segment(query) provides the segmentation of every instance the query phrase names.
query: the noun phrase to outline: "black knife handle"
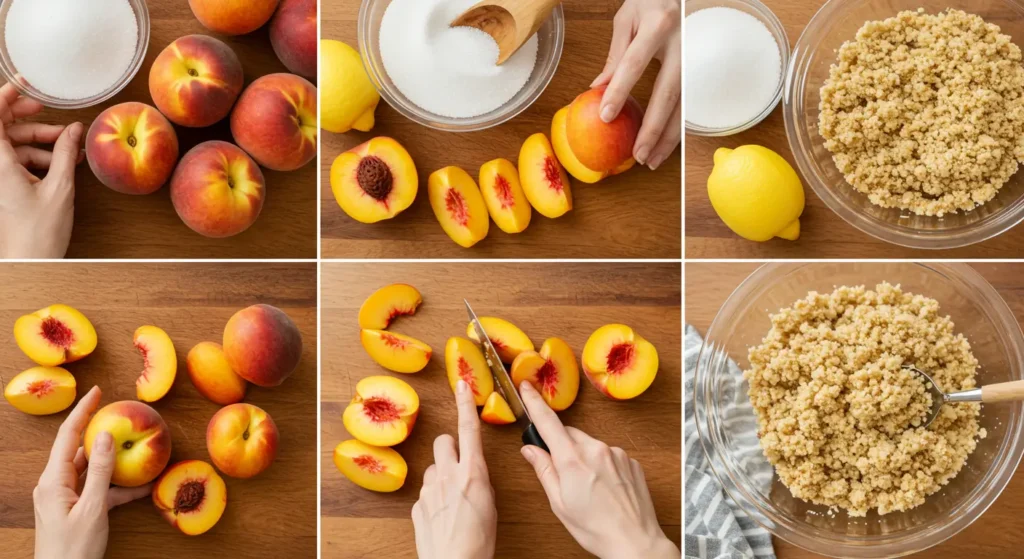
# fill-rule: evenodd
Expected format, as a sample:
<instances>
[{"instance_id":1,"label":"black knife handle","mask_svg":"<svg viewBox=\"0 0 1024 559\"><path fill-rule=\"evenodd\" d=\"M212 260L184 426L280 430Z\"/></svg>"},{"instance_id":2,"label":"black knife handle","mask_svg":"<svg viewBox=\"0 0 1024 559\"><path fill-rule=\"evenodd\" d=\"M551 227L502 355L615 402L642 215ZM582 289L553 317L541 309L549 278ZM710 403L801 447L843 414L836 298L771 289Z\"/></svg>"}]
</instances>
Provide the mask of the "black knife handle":
<instances>
[{"instance_id":1,"label":"black knife handle","mask_svg":"<svg viewBox=\"0 0 1024 559\"><path fill-rule=\"evenodd\" d=\"M531 445L536 446L542 449L546 452L550 452L533 423L530 423L522 435L522 440L525 445Z\"/></svg>"}]
</instances>

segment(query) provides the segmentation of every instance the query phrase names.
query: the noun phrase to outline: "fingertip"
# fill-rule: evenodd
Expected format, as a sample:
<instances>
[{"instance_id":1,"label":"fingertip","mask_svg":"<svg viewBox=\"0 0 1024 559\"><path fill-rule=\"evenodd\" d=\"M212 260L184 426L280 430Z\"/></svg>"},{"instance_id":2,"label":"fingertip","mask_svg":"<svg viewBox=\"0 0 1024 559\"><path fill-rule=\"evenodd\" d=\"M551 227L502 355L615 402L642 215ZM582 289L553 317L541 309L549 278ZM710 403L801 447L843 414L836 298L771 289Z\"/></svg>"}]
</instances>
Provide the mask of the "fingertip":
<instances>
[{"instance_id":1,"label":"fingertip","mask_svg":"<svg viewBox=\"0 0 1024 559\"><path fill-rule=\"evenodd\" d=\"M468 389L468 385L463 379L458 379L456 386L456 390L457 394L464 394Z\"/></svg>"},{"instance_id":2,"label":"fingertip","mask_svg":"<svg viewBox=\"0 0 1024 559\"><path fill-rule=\"evenodd\" d=\"M617 117L619 112L616 108L613 103L607 102L603 105L600 113L600 117L602 121L606 123L610 123Z\"/></svg>"},{"instance_id":3,"label":"fingertip","mask_svg":"<svg viewBox=\"0 0 1024 559\"><path fill-rule=\"evenodd\" d=\"M106 431L101 431L97 436L93 445L94 452L104 452L104 453L112 451L113 447L113 438L110 432Z\"/></svg>"},{"instance_id":4,"label":"fingertip","mask_svg":"<svg viewBox=\"0 0 1024 559\"><path fill-rule=\"evenodd\" d=\"M83 133L84 125L80 122L74 122L69 128L69 135L72 140L77 143L80 142Z\"/></svg>"},{"instance_id":5,"label":"fingertip","mask_svg":"<svg viewBox=\"0 0 1024 559\"><path fill-rule=\"evenodd\" d=\"M535 452L532 448L532 445L526 445L521 448L521 453L524 458L532 465L534 461L535 456Z\"/></svg>"}]
</instances>

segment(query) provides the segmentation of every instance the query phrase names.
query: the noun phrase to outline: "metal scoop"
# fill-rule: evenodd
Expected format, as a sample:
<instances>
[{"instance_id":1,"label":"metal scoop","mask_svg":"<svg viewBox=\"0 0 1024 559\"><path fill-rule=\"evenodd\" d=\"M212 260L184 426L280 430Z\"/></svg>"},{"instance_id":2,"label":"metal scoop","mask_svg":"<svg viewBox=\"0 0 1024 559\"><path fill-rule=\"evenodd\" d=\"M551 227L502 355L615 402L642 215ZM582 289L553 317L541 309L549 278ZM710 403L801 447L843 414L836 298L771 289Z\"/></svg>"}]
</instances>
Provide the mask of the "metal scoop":
<instances>
[{"instance_id":1,"label":"metal scoop","mask_svg":"<svg viewBox=\"0 0 1024 559\"><path fill-rule=\"evenodd\" d=\"M911 372L922 378L932 398L932 405L925 427L929 426L937 416L945 403L970 402L978 402L987 403L1009 401L1024 401L1024 381L1015 381L993 384L969 390L947 393L943 392L929 375L911 365L904 365L902 368Z\"/></svg>"},{"instance_id":2,"label":"metal scoop","mask_svg":"<svg viewBox=\"0 0 1024 559\"><path fill-rule=\"evenodd\" d=\"M464 26L477 28L492 36L498 45L499 51L498 65L503 64L531 37L535 34L561 0L483 0L472 7L451 22L452 27Z\"/></svg>"}]
</instances>

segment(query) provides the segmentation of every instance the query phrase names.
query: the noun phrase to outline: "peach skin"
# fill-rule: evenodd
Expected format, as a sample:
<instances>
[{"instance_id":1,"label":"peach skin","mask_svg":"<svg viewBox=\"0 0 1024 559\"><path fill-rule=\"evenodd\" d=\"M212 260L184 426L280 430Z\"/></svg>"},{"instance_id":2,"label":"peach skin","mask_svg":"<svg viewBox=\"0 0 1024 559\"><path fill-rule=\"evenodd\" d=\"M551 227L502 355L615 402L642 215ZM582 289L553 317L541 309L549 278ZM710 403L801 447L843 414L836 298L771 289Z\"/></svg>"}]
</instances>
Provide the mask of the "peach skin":
<instances>
[{"instance_id":1,"label":"peach skin","mask_svg":"<svg viewBox=\"0 0 1024 559\"><path fill-rule=\"evenodd\" d=\"M404 441L412 431L418 415L420 404L418 395L408 383L397 378L388 376L371 376L362 379L357 383L354 394L350 403L343 412L343 422L347 431L354 437L365 444L384 447L396 445Z\"/></svg>"},{"instance_id":2,"label":"peach skin","mask_svg":"<svg viewBox=\"0 0 1024 559\"><path fill-rule=\"evenodd\" d=\"M213 416L208 424L206 436L208 453L215 466L224 474L236 478L251 478L265 471L273 462L277 455L279 440L279 433L274 421L263 409L250 404L238 403L224 407Z\"/></svg>"},{"instance_id":3,"label":"peach skin","mask_svg":"<svg viewBox=\"0 0 1024 559\"><path fill-rule=\"evenodd\" d=\"M496 391L489 395L482 409L480 417L485 422L496 425L503 425L515 423L516 419L510 407L501 394Z\"/></svg>"},{"instance_id":4,"label":"peach skin","mask_svg":"<svg viewBox=\"0 0 1024 559\"><path fill-rule=\"evenodd\" d=\"M429 362L432 356L432 348L427 344L414 338L400 334L378 330L368 329L361 329L360 339L364 348L373 360L386 369L400 373L415 373L421 371Z\"/></svg>"},{"instance_id":5,"label":"peach skin","mask_svg":"<svg viewBox=\"0 0 1024 559\"><path fill-rule=\"evenodd\" d=\"M59 367L49 367L37 366L24 371L8 381L4 391L4 395L8 402L18 410L31 415L48 415L58 413L66 409L74 402L76 395L76 379L66 370Z\"/></svg>"},{"instance_id":6,"label":"peach skin","mask_svg":"<svg viewBox=\"0 0 1024 559\"><path fill-rule=\"evenodd\" d=\"M180 38L170 44L157 56L150 70L149 79L149 89L155 105L171 122L188 127L205 127L213 125L228 116L244 85L244 75L241 63L234 51L226 44L219 40L205 35L189 35Z\"/></svg>"},{"instance_id":7,"label":"peach skin","mask_svg":"<svg viewBox=\"0 0 1024 559\"><path fill-rule=\"evenodd\" d=\"M510 322L500 318L486 316L478 318L486 334L490 339L503 363L512 363L519 354L525 351L535 351L535 346L528 336L520 329ZM467 336L476 343L480 341L471 322L467 326Z\"/></svg>"},{"instance_id":8,"label":"peach skin","mask_svg":"<svg viewBox=\"0 0 1024 559\"><path fill-rule=\"evenodd\" d=\"M335 447L333 456L335 465L344 476L360 487L376 492L395 492L403 486L408 472L407 463L399 453L392 448L372 446L353 439L342 442Z\"/></svg>"},{"instance_id":9,"label":"peach skin","mask_svg":"<svg viewBox=\"0 0 1024 559\"><path fill-rule=\"evenodd\" d=\"M317 92L315 86L305 79L297 75L280 73L263 76L253 82L244 90L231 115L231 131L236 143L262 166L275 171L291 171L303 167L316 156L318 132L317 115Z\"/></svg>"},{"instance_id":10,"label":"peach skin","mask_svg":"<svg viewBox=\"0 0 1024 559\"><path fill-rule=\"evenodd\" d=\"M173 385L177 370L177 359L175 349L170 338L164 330L154 326L142 326L137 329L134 335L134 344L143 357L144 364L142 373L136 382L138 399L145 402L155 402L164 397Z\"/></svg>"},{"instance_id":11,"label":"peach skin","mask_svg":"<svg viewBox=\"0 0 1024 559\"><path fill-rule=\"evenodd\" d=\"M547 137L541 132L528 137L521 148L518 163L519 175L523 190L532 207L547 218L559 218L572 209L572 196L568 177L559 162Z\"/></svg>"},{"instance_id":12,"label":"peach skin","mask_svg":"<svg viewBox=\"0 0 1024 559\"><path fill-rule=\"evenodd\" d=\"M566 116L568 112L568 106L557 111L552 121L551 139L553 148L557 158L565 170L576 179L584 183L591 184L596 183L609 176L624 173L633 167L637 161L631 157L621 165L613 170L605 172L593 171L582 164L569 147L566 129Z\"/></svg>"},{"instance_id":13,"label":"peach skin","mask_svg":"<svg viewBox=\"0 0 1024 559\"><path fill-rule=\"evenodd\" d=\"M496 225L503 231L510 234L519 233L526 229L532 218L532 209L521 186L517 169L512 163L505 159L495 159L484 164L480 169L479 176L480 189L490 214Z\"/></svg>"},{"instance_id":14,"label":"peach skin","mask_svg":"<svg viewBox=\"0 0 1024 559\"><path fill-rule=\"evenodd\" d=\"M197 391L212 402L223 405L237 403L243 400L247 390L248 383L233 371L230 366L220 344L209 342L201 342L192 348L187 357L187 370L191 380Z\"/></svg>"},{"instance_id":15,"label":"peach skin","mask_svg":"<svg viewBox=\"0 0 1024 559\"><path fill-rule=\"evenodd\" d=\"M473 341L460 337L452 337L447 340L445 351L445 357L446 369L449 382L454 394L459 379L465 381L473 393L476 406L483 406L494 389L493 378L485 357L480 348Z\"/></svg>"},{"instance_id":16,"label":"peach skin","mask_svg":"<svg viewBox=\"0 0 1024 559\"><path fill-rule=\"evenodd\" d=\"M280 385L298 366L302 353L302 339L298 328L285 312L271 305L259 304L239 311L232 316L225 327L222 347L230 368L243 379L262 387L274 387Z\"/></svg>"},{"instance_id":17,"label":"peach skin","mask_svg":"<svg viewBox=\"0 0 1024 559\"><path fill-rule=\"evenodd\" d=\"M271 21L269 31L271 44L276 55L289 71L312 80L317 79L318 41L318 17L317 0L281 0L280 6Z\"/></svg>"},{"instance_id":18,"label":"peach skin","mask_svg":"<svg viewBox=\"0 0 1024 559\"><path fill-rule=\"evenodd\" d=\"M635 398L648 389L655 379L659 366L657 350L652 344L633 331L630 327L620 324L610 324L601 327L590 336L584 347L582 356L583 370L590 382L602 393L612 399L623 400Z\"/></svg>"},{"instance_id":19,"label":"peach skin","mask_svg":"<svg viewBox=\"0 0 1024 559\"><path fill-rule=\"evenodd\" d=\"M415 199L418 191L418 175L412 158L402 145L389 137L376 137L339 155L332 164L330 178L332 192L340 208L353 219L362 223L373 223L395 217L409 207Z\"/></svg>"},{"instance_id":20,"label":"peach skin","mask_svg":"<svg viewBox=\"0 0 1024 559\"><path fill-rule=\"evenodd\" d=\"M172 125L156 108L138 102L128 102L108 108L95 119L89 129L85 141L86 155L90 168L102 184L121 194L141 195L150 194L160 189L169 179L178 161L179 147L177 135Z\"/></svg>"},{"instance_id":21,"label":"peach skin","mask_svg":"<svg viewBox=\"0 0 1024 559\"><path fill-rule=\"evenodd\" d=\"M431 206L436 217L446 234L459 245L466 248L471 247L488 235L490 221L488 211L482 195L477 185L469 174L459 167L449 166L432 173L428 180L428 193Z\"/></svg>"},{"instance_id":22,"label":"peach skin","mask_svg":"<svg viewBox=\"0 0 1024 559\"><path fill-rule=\"evenodd\" d=\"M236 235L246 230L256 221L263 207L265 192L264 176L256 163L241 148L222 141L207 141L196 146L186 153L173 174L170 186L171 201L178 215L189 228L205 237L222 238Z\"/></svg>"},{"instance_id":23,"label":"peach skin","mask_svg":"<svg viewBox=\"0 0 1024 559\"><path fill-rule=\"evenodd\" d=\"M116 456L112 484L125 487L143 486L157 478L169 462L172 447L170 433L166 424L158 412L146 404L135 401L118 401L101 408L92 418L85 431L83 445L86 458L90 456L93 443L100 432L106 431L112 434Z\"/></svg>"},{"instance_id":24,"label":"peach skin","mask_svg":"<svg viewBox=\"0 0 1024 559\"><path fill-rule=\"evenodd\" d=\"M367 298L359 309L358 320L361 329L386 330L398 316L413 315L422 302L422 296L416 288L407 284L392 284L378 289Z\"/></svg>"},{"instance_id":25,"label":"peach skin","mask_svg":"<svg viewBox=\"0 0 1024 559\"><path fill-rule=\"evenodd\" d=\"M40 365L52 367L76 361L90 355L97 347L97 333L90 321L79 311L69 306L57 304L20 317L15 323L14 336L18 347L33 361Z\"/></svg>"},{"instance_id":26,"label":"peach skin","mask_svg":"<svg viewBox=\"0 0 1024 559\"><path fill-rule=\"evenodd\" d=\"M199 22L209 30L228 35L240 35L249 33L258 29L268 22L273 15L280 0L189 0L190 7Z\"/></svg>"},{"instance_id":27,"label":"peach skin","mask_svg":"<svg viewBox=\"0 0 1024 559\"><path fill-rule=\"evenodd\" d=\"M582 93L569 105L565 123L568 146L583 167L599 173L606 173L619 168L632 157L632 153L644 116L644 111L638 102L631 95L626 101L619 115L610 123L606 123L600 119L601 102L606 88L602 86Z\"/></svg>"},{"instance_id":28,"label":"peach skin","mask_svg":"<svg viewBox=\"0 0 1024 559\"><path fill-rule=\"evenodd\" d=\"M580 375L575 355L569 345L559 338L549 338L542 346L540 352L527 351L520 354L512 364L511 375L516 387L524 381L530 382L554 411L561 411L568 408L575 400L578 394Z\"/></svg>"},{"instance_id":29,"label":"peach skin","mask_svg":"<svg viewBox=\"0 0 1024 559\"><path fill-rule=\"evenodd\" d=\"M212 528L220 519L226 507L227 499L227 489L224 481L209 463L197 460L185 460L172 465L162 474L153 487L152 498L155 506L165 520L185 534L192 536L203 534Z\"/></svg>"}]
</instances>

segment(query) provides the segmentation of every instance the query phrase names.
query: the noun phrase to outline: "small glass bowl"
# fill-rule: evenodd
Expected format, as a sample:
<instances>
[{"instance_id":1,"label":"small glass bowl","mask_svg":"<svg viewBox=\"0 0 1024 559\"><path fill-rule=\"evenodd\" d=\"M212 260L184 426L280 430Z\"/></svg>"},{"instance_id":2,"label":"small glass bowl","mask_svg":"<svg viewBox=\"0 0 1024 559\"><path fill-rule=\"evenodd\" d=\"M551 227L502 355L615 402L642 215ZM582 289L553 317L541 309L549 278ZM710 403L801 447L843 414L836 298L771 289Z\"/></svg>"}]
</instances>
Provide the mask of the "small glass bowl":
<instances>
[{"instance_id":1,"label":"small glass bowl","mask_svg":"<svg viewBox=\"0 0 1024 559\"><path fill-rule=\"evenodd\" d=\"M150 37L150 17L147 5L145 0L127 0L135 13L138 25L138 40L135 54L130 65L121 78L104 91L90 97L79 99L64 99L51 96L40 91L20 77L9 56L6 46L6 38L5 34L7 14L14 0L0 0L0 74L6 82L10 83L23 95L38 101L48 107L58 109L79 109L94 106L110 99L126 87L140 70L148 48Z\"/></svg>"},{"instance_id":2,"label":"small glass bowl","mask_svg":"<svg viewBox=\"0 0 1024 559\"><path fill-rule=\"evenodd\" d=\"M769 105L751 120L733 127L725 128L708 128L686 121L685 128L688 133L700 136L717 137L727 136L739 133L751 128L761 122L771 114L778 105L782 98L785 81L785 74L788 67L791 51L788 37L780 20L769 8L757 0L685 0L685 12L686 16L703 9L715 7L724 7L736 9L752 15L764 24L771 33L779 47L781 59L780 80L772 99Z\"/></svg>"},{"instance_id":3,"label":"small glass bowl","mask_svg":"<svg viewBox=\"0 0 1024 559\"><path fill-rule=\"evenodd\" d=\"M491 128L512 119L524 111L540 97L554 76L562 54L565 31L564 13L561 5L556 7L549 18L540 28L537 33L539 41L537 62L527 83L515 96L502 106L490 112L472 118L453 118L441 116L422 109L413 103L394 85L385 68L379 51L379 27L384 14L392 0L363 0L358 17L358 42L363 63L368 75L381 95L388 104L410 120L434 129L457 132L470 132Z\"/></svg>"}]
</instances>

